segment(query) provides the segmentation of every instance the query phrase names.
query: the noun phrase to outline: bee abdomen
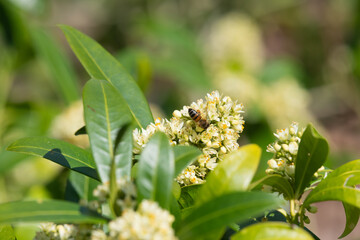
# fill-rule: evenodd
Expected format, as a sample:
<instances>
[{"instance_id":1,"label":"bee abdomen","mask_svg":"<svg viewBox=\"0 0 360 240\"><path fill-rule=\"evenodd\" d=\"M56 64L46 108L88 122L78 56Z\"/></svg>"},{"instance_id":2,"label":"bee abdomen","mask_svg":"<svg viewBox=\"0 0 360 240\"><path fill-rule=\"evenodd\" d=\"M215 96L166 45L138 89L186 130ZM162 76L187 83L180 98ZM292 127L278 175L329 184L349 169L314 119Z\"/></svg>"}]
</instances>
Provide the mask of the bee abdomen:
<instances>
[{"instance_id":1,"label":"bee abdomen","mask_svg":"<svg viewBox=\"0 0 360 240\"><path fill-rule=\"evenodd\" d=\"M194 121L198 122L201 118L200 114L198 112L191 108L189 108L188 111L189 115Z\"/></svg>"}]
</instances>

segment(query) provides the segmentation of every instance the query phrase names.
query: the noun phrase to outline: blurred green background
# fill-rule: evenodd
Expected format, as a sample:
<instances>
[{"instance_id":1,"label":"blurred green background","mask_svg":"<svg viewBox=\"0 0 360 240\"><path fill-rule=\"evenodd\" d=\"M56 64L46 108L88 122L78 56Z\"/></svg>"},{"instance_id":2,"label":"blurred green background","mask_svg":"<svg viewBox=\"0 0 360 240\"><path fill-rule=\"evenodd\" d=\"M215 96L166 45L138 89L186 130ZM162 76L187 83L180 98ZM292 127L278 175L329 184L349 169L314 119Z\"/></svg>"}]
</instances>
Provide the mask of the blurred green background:
<instances>
[{"instance_id":1,"label":"blurred green background","mask_svg":"<svg viewBox=\"0 0 360 240\"><path fill-rule=\"evenodd\" d=\"M88 144L86 137L74 137L73 133L82 126L81 88L89 78L71 51L57 24L71 25L95 39L116 57L134 77L150 102L154 117L170 118L173 111L204 96L208 92L216 89L245 104L245 128L239 144L257 143L264 149L262 162L257 177L263 176L267 161L272 155L265 152L266 145L274 140L272 133L277 129L288 127L292 121L298 121L304 128L309 121L329 140L331 150L327 166L333 168L360 157L360 1L352 0L275 0L271 1L201 0L125 0L121 1L109 0L53 0L0 0L0 202L37 198L63 198L68 172L48 161L5 151L6 147L13 141L25 136L49 136L65 140L86 148ZM312 219L311 229L323 239L335 239L341 232L346 220L340 206L330 207L337 213L333 217L324 215L327 211ZM22 226L19 231L22 235L18 239L28 239L34 230L32 226ZM358 239L360 235L359 227L346 239ZM334 220L325 224L324 218ZM343 224L335 224L340 220ZM60 185L64 188L54 187Z\"/></svg>"}]
</instances>

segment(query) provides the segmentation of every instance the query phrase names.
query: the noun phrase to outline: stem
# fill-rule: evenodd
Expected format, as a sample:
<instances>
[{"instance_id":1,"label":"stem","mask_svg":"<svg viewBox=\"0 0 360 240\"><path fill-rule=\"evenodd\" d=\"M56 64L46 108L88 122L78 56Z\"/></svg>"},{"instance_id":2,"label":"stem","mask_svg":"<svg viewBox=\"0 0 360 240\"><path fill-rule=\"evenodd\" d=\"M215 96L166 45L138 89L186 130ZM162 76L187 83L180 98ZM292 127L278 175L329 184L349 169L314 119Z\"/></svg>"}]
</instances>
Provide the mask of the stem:
<instances>
[{"instance_id":1,"label":"stem","mask_svg":"<svg viewBox=\"0 0 360 240\"><path fill-rule=\"evenodd\" d=\"M295 201L296 200L292 199L290 201L290 209L291 223L295 223L295 214L296 216L295 209Z\"/></svg>"},{"instance_id":2,"label":"stem","mask_svg":"<svg viewBox=\"0 0 360 240\"><path fill-rule=\"evenodd\" d=\"M300 212L300 227L304 228L304 211L303 213L304 210L303 205L302 205L299 212Z\"/></svg>"}]
</instances>

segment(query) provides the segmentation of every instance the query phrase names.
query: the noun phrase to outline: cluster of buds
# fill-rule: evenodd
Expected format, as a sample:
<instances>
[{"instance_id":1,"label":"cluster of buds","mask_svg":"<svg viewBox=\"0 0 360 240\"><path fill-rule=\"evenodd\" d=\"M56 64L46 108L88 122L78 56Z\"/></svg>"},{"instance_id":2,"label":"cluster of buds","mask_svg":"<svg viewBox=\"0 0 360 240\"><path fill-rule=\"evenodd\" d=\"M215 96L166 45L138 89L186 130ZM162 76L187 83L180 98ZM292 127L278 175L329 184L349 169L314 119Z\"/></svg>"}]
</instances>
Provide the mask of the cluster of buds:
<instances>
[{"instance_id":1,"label":"cluster of buds","mask_svg":"<svg viewBox=\"0 0 360 240\"><path fill-rule=\"evenodd\" d=\"M299 145L304 129L299 130L298 123L293 122L289 128L278 130L274 134L277 139L274 143L270 144L267 148L267 152L273 153L273 158L268 161L268 168L266 171L267 174L279 174L289 179L290 180L294 178L295 172L295 161L297 156Z\"/></svg>"},{"instance_id":2,"label":"cluster of buds","mask_svg":"<svg viewBox=\"0 0 360 240\"><path fill-rule=\"evenodd\" d=\"M154 133L159 131L163 132L169 137L171 145L190 145L195 146L202 150L203 154L191 165L180 174L176 179L182 186L202 183L208 172L214 169L226 153L233 151L239 148L237 141L243 129L244 121L242 116L243 110L243 105L236 102L227 96L222 97L217 90L205 96L205 100L200 99L188 106L184 106L183 109L174 111L173 116L170 120L164 119L156 119L155 123L150 124L146 129L135 129L133 133L134 147L133 154L139 154ZM189 110L193 113L196 117L189 115Z\"/></svg>"},{"instance_id":3,"label":"cluster of buds","mask_svg":"<svg viewBox=\"0 0 360 240\"><path fill-rule=\"evenodd\" d=\"M117 192L118 190L117 196L121 196L120 197L116 199L116 204L119 208L123 210L129 208L133 209L136 205L136 200L137 194L135 185L132 181L124 179L123 180L122 178L117 180ZM98 209L103 204L107 202L110 196L110 187L109 182L98 185L96 189L94 189L93 194L98 200L91 201L89 204L89 207L95 210Z\"/></svg>"}]
</instances>

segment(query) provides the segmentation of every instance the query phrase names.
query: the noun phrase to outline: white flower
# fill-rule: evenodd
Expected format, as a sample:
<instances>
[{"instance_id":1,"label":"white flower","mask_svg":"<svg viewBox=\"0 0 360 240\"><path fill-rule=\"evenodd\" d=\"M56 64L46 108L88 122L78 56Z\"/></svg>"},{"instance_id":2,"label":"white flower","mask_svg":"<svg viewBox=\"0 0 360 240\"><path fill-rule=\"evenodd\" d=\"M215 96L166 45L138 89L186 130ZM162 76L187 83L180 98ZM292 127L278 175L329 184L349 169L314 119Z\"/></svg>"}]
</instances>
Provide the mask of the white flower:
<instances>
[{"instance_id":1,"label":"white flower","mask_svg":"<svg viewBox=\"0 0 360 240\"><path fill-rule=\"evenodd\" d=\"M131 239L141 239L146 240L159 239L177 239L171 226L175 218L167 211L160 208L157 203L147 200L143 200L140 204L138 209L135 211L131 209L127 209L123 212L122 216L114 220L109 223L110 238L108 239L115 240L120 239L124 240Z\"/></svg>"}]
</instances>

